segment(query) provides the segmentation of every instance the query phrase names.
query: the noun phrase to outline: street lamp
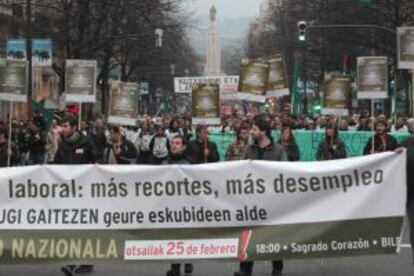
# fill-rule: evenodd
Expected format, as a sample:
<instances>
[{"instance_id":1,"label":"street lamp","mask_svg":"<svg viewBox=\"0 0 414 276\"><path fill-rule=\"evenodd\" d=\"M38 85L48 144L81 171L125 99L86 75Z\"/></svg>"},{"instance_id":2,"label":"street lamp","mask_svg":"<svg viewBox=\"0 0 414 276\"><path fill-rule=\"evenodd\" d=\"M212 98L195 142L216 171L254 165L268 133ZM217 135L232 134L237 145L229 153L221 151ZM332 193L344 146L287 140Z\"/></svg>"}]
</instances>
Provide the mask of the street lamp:
<instances>
[{"instance_id":1,"label":"street lamp","mask_svg":"<svg viewBox=\"0 0 414 276\"><path fill-rule=\"evenodd\" d=\"M174 64L170 64L171 75L174 76L175 74L175 65Z\"/></svg>"},{"instance_id":2,"label":"street lamp","mask_svg":"<svg viewBox=\"0 0 414 276\"><path fill-rule=\"evenodd\" d=\"M156 48L162 48L163 40L163 29L158 28L156 29L155 30L156 44Z\"/></svg>"},{"instance_id":3,"label":"street lamp","mask_svg":"<svg viewBox=\"0 0 414 276\"><path fill-rule=\"evenodd\" d=\"M32 21L31 23L32 17L32 5L31 0L27 0L26 3L26 52L28 64L28 82L27 101L26 105L27 109L27 113L28 119L31 119L31 110L32 88Z\"/></svg>"}]
</instances>

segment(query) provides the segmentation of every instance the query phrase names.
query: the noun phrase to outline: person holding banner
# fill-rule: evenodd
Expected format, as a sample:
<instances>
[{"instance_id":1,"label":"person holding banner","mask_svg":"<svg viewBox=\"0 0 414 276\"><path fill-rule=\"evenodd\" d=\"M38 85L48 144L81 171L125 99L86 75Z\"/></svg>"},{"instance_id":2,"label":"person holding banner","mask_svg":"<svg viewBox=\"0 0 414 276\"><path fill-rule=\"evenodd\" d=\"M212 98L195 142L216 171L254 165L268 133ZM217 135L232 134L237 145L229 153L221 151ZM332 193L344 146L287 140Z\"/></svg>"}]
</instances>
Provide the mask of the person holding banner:
<instances>
[{"instance_id":1,"label":"person holding banner","mask_svg":"<svg viewBox=\"0 0 414 276\"><path fill-rule=\"evenodd\" d=\"M186 155L187 141L185 137L180 135L175 135L172 139L170 144L171 152L170 156L165 160L163 161L161 165L188 165L193 164L192 160ZM171 264L171 269L167 272L167 276L177 276L181 275L181 264L177 263ZM184 270L185 274L191 274L193 271L193 264L189 263L185 263Z\"/></svg>"},{"instance_id":2,"label":"person holding banner","mask_svg":"<svg viewBox=\"0 0 414 276\"><path fill-rule=\"evenodd\" d=\"M408 130L411 136L402 144L407 150L407 216L409 221L410 227L410 236L411 246L413 253L413 265L414 263L414 169L414 118L412 118L407 121Z\"/></svg>"},{"instance_id":3,"label":"person holding banner","mask_svg":"<svg viewBox=\"0 0 414 276\"><path fill-rule=\"evenodd\" d=\"M152 138L153 140L154 135L149 122L146 119L144 122L143 120L141 127L138 132L138 138L139 150L138 155L137 164L150 164L150 155L151 157L150 149L150 145Z\"/></svg>"},{"instance_id":4,"label":"person holding banner","mask_svg":"<svg viewBox=\"0 0 414 276\"><path fill-rule=\"evenodd\" d=\"M217 146L214 142L209 141L208 135L208 131L207 126L203 125L199 125L196 129L196 139L190 142L188 146L188 153L189 157L193 160L195 164L212 163L219 161L219 155L218 151Z\"/></svg>"},{"instance_id":5,"label":"person holding banner","mask_svg":"<svg viewBox=\"0 0 414 276\"><path fill-rule=\"evenodd\" d=\"M59 144L58 149L54 158L54 163L61 165L71 165L92 164L97 161L95 147L91 140L87 136L83 136L77 129L78 124L76 118L68 114L62 121L62 138ZM66 276L70 276L74 273L88 273L93 272L94 266L92 265L81 265L77 267L76 265L68 265L63 267L62 266L62 271Z\"/></svg>"},{"instance_id":6,"label":"person holding banner","mask_svg":"<svg viewBox=\"0 0 414 276\"><path fill-rule=\"evenodd\" d=\"M253 160L276 161L288 161L288 157L282 145L274 143L273 139L271 135L271 128L270 124L263 115L256 115L253 120L253 126L251 132L252 136L254 140L254 143L248 146L244 154L244 160ZM233 276L251 276L252 274L254 262L252 261L245 261L240 263L240 267L239 271L235 272ZM272 261L272 276L277 276L282 274L283 269L284 265L282 260Z\"/></svg>"},{"instance_id":7,"label":"person holding banner","mask_svg":"<svg viewBox=\"0 0 414 276\"><path fill-rule=\"evenodd\" d=\"M119 127L113 126L110 132L110 141L108 141L103 153L103 158L104 164L119 164L126 165L135 163L137 158L137 151L133 143L128 140L122 136L121 130Z\"/></svg>"},{"instance_id":8,"label":"person holding banner","mask_svg":"<svg viewBox=\"0 0 414 276\"><path fill-rule=\"evenodd\" d=\"M334 124L327 124L325 132L325 138L320 143L316 155L316 160L320 161L327 160L331 160L342 159L347 157L346 146L344 142L339 138L338 130Z\"/></svg>"},{"instance_id":9,"label":"person holding banner","mask_svg":"<svg viewBox=\"0 0 414 276\"><path fill-rule=\"evenodd\" d=\"M240 126L236 131L236 141L229 145L229 146L226 151L225 156L226 161L231 161L242 160L243 158L244 151L245 151L248 145L249 135L249 131L247 127L243 126Z\"/></svg>"},{"instance_id":10,"label":"person holding banner","mask_svg":"<svg viewBox=\"0 0 414 276\"><path fill-rule=\"evenodd\" d=\"M186 165L193 164L193 161L188 157L186 153L187 145L187 141L185 137L181 135L177 135L172 138L172 139L170 143L171 152L169 156L166 160L163 161L161 165Z\"/></svg>"},{"instance_id":11,"label":"person holding banner","mask_svg":"<svg viewBox=\"0 0 414 276\"><path fill-rule=\"evenodd\" d=\"M152 139L149 146L151 154L151 160L152 164L157 165L161 164L168 156L170 152L170 146L169 141L164 129L163 125L158 125L156 128L156 133L154 137Z\"/></svg>"},{"instance_id":12,"label":"person holding banner","mask_svg":"<svg viewBox=\"0 0 414 276\"><path fill-rule=\"evenodd\" d=\"M44 136L39 129L37 125L32 122L31 122L28 127L28 132L26 135L25 139L29 154L28 164L31 165L40 165L44 163L45 159L46 147L45 149L46 141L46 140Z\"/></svg>"},{"instance_id":13,"label":"person holding banner","mask_svg":"<svg viewBox=\"0 0 414 276\"><path fill-rule=\"evenodd\" d=\"M101 163L103 162L103 154L107 141L106 133L104 125L103 118L99 116L95 119L94 125L89 131L88 135L90 136L95 146L96 146L98 162Z\"/></svg>"},{"instance_id":14,"label":"person holding banner","mask_svg":"<svg viewBox=\"0 0 414 276\"><path fill-rule=\"evenodd\" d=\"M376 134L370 139L369 139L365 147L364 151L364 155L379 153L387 151L394 151L397 147L397 140L392 136L388 134L387 133L387 125L386 121L382 120L377 120L379 121L375 124Z\"/></svg>"},{"instance_id":15,"label":"person holding banner","mask_svg":"<svg viewBox=\"0 0 414 276\"><path fill-rule=\"evenodd\" d=\"M281 136L278 142L279 144L283 145L288 157L289 162L290 161L299 161L300 159L300 154L298 146L296 143L292 130L290 126L283 126L281 130Z\"/></svg>"},{"instance_id":16,"label":"person holding banner","mask_svg":"<svg viewBox=\"0 0 414 276\"><path fill-rule=\"evenodd\" d=\"M180 128L178 119L177 118L173 118L170 122L169 124L169 128L167 129L166 134L169 140L171 141L172 139L173 138L178 135L183 135L183 130Z\"/></svg>"},{"instance_id":17,"label":"person holding banner","mask_svg":"<svg viewBox=\"0 0 414 276\"><path fill-rule=\"evenodd\" d=\"M83 135L77 131L77 120L71 115L67 115L62 122L62 138L59 144L54 160L54 164L76 165L87 164L93 164L97 162L96 153L96 148L92 141L89 137Z\"/></svg>"},{"instance_id":18,"label":"person holding banner","mask_svg":"<svg viewBox=\"0 0 414 276\"><path fill-rule=\"evenodd\" d=\"M53 159L57 151L60 138L60 133L61 129L58 125L56 121L57 120L53 120L52 124L50 127L46 137L46 147L45 145L46 151L46 164L51 164L53 163Z\"/></svg>"}]
</instances>

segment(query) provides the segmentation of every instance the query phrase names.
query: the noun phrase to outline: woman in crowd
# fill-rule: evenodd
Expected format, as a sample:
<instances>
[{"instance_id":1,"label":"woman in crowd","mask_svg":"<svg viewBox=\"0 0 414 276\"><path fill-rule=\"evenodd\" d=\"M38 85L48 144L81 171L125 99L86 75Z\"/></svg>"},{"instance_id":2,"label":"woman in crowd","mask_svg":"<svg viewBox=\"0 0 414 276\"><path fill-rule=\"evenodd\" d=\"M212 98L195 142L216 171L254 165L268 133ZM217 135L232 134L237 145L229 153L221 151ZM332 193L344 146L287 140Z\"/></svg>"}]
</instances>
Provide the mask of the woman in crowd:
<instances>
[{"instance_id":1,"label":"woman in crowd","mask_svg":"<svg viewBox=\"0 0 414 276\"><path fill-rule=\"evenodd\" d=\"M278 142L278 143L284 146L285 151L287 154L289 162L290 161L299 161L300 159L300 155L298 146L296 143L291 127L287 126L283 126L281 132L280 138Z\"/></svg>"},{"instance_id":2,"label":"woman in crowd","mask_svg":"<svg viewBox=\"0 0 414 276\"><path fill-rule=\"evenodd\" d=\"M249 135L249 130L245 127L240 127L236 132L236 141L229 145L229 146L226 151L225 158L226 161L230 161L243 160L243 155L245 150L248 145Z\"/></svg>"},{"instance_id":3,"label":"woman in crowd","mask_svg":"<svg viewBox=\"0 0 414 276\"><path fill-rule=\"evenodd\" d=\"M150 145L151 141L154 136L148 120L145 120L142 124L141 128L140 128L138 137L139 141L139 153L138 157L137 164L150 164L150 156L151 158Z\"/></svg>"},{"instance_id":4,"label":"woman in crowd","mask_svg":"<svg viewBox=\"0 0 414 276\"><path fill-rule=\"evenodd\" d=\"M346 147L343 141L339 138L339 134L337 128L332 124L328 124L326 128L325 137L320 143L317 152L316 156L316 160L320 161L323 160L332 160L346 158L347 156Z\"/></svg>"},{"instance_id":5,"label":"woman in crowd","mask_svg":"<svg viewBox=\"0 0 414 276\"><path fill-rule=\"evenodd\" d=\"M166 134L170 142L171 140L172 142L172 138L179 135L183 135L183 130L180 128L179 121L177 118L173 118L170 122L169 127L166 131Z\"/></svg>"},{"instance_id":6,"label":"woman in crowd","mask_svg":"<svg viewBox=\"0 0 414 276\"><path fill-rule=\"evenodd\" d=\"M57 152L60 139L61 128L58 126L56 120L53 120L52 124L48 132L46 139L46 163L53 163L55 154Z\"/></svg>"}]
</instances>

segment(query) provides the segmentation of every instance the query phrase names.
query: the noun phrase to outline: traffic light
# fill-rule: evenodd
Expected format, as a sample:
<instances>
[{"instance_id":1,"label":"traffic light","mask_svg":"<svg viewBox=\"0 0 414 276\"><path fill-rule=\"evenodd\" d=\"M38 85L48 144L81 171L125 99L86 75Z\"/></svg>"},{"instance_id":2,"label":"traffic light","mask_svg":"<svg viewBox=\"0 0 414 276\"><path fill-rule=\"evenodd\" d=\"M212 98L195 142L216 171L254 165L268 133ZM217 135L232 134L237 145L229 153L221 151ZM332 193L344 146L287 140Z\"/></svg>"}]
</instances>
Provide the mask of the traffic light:
<instances>
[{"instance_id":1,"label":"traffic light","mask_svg":"<svg viewBox=\"0 0 414 276\"><path fill-rule=\"evenodd\" d=\"M312 103L312 109L313 113L320 113L322 109L322 106L319 100L315 99L314 99Z\"/></svg>"},{"instance_id":2,"label":"traffic light","mask_svg":"<svg viewBox=\"0 0 414 276\"><path fill-rule=\"evenodd\" d=\"M318 105L314 105L314 111L316 112L320 112L322 108L320 104L316 104Z\"/></svg>"},{"instance_id":3,"label":"traffic light","mask_svg":"<svg viewBox=\"0 0 414 276\"><path fill-rule=\"evenodd\" d=\"M298 35L299 41L305 41L306 39L306 30L308 26L308 22L304 21L299 21L297 25L298 27Z\"/></svg>"}]
</instances>

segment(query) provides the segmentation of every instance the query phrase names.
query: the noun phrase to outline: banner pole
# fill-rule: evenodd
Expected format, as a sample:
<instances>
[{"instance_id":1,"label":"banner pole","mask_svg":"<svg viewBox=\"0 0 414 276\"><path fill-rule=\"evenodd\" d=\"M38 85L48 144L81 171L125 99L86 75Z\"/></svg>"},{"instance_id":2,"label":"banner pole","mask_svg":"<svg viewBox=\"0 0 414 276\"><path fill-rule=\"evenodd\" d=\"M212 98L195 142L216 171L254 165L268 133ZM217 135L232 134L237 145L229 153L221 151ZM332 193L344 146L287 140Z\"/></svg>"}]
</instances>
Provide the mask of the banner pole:
<instances>
[{"instance_id":1,"label":"banner pole","mask_svg":"<svg viewBox=\"0 0 414 276\"><path fill-rule=\"evenodd\" d=\"M375 149L375 125L374 108L374 101L375 100L371 99L371 117L373 121L372 122L372 134L373 132L372 140L371 151L374 151Z\"/></svg>"},{"instance_id":2,"label":"banner pole","mask_svg":"<svg viewBox=\"0 0 414 276\"><path fill-rule=\"evenodd\" d=\"M412 91L411 96L411 115L414 116L414 70L411 70L412 78L412 86L411 84L412 88L411 86Z\"/></svg>"},{"instance_id":3,"label":"banner pole","mask_svg":"<svg viewBox=\"0 0 414 276\"><path fill-rule=\"evenodd\" d=\"M204 151L205 151L208 149L207 138L204 142ZM206 152L202 153L204 154L204 163L207 163L208 161L208 156L204 153Z\"/></svg>"},{"instance_id":4,"label":"banner pole","mask_svg":"<svg viewBox=\"0 0 414 276\"><path fill-rule=\"evenodd\" d=\"M397 83L398 75L399 74L395 73L394 80L394 87L392 89L392 123L395 124L396 122L397 115L396 110L397 91Z\"/></svg>"},{"instance_id":5,"label":"banner pole","mask_svg":"<svg viewBox=\"0 0 414 276\"><path fill-rule=\"evenodd\" d=\"M12 125L13 107L13 101L10 101L9 104L9 129L8 138L8 142L7 157L8 155L7 161L8 167L11 167L11 153L12 135Z\"/></svg>"},{"instance_id":6,"label":"banner pole","mask_svg":"<svg viewBox=\"0 0 414 276\"><path fill-rule=\"evenodd\" d=\"M79 102L79 106L78 119L78 131L82 130L80 129L81 127L82 111L82 102Z\"/></svg>"}]
</instances>

